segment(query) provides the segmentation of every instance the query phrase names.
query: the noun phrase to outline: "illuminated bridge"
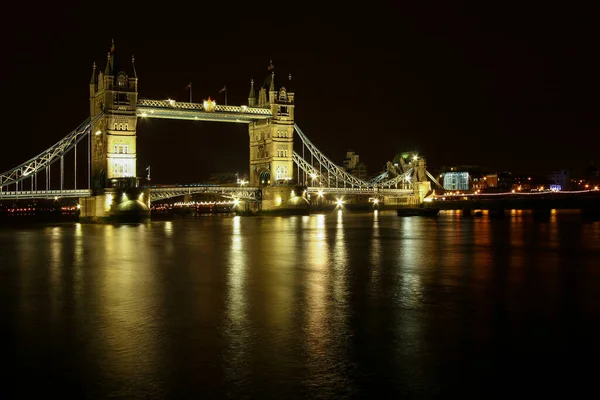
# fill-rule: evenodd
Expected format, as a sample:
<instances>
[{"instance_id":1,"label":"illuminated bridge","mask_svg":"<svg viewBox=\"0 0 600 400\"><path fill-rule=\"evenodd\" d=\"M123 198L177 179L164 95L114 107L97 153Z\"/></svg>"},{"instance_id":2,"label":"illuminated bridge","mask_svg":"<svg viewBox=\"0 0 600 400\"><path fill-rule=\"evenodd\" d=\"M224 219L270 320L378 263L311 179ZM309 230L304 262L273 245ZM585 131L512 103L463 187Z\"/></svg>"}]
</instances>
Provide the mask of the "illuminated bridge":
<instances>
[{"instance_id":1,"label":"illuminated bridge","mask_svg":"<svg viewBox=\"0 0 600 400\"><path fill-rule=\"evenodd\" d=\"M414 204L420 203L431 190L431 183L439 184L426 170L425 159L416 156L400 160L399 164L387 163L387 169L371 180L359 179L335 163L320 151L294 121L295 96L290 76L276 77L273 64L269 65L268 72L263 84L257 86L251 81L247 105L218 105L209 98L200 103L165 100L138 99L138 80L133 57L128 70L117 69L115 62L114 43L103 71L98 71L94 63L90 84L90 117L51 147L28 160L0 174L0 199L38 198L42 199L79 198L89 212L108 213L118 205L100 199L105 193L132 192L123 198L138 200L150 202L177 196L195 194L208 194L259 202L266 208L297 207L303 203L297 199L292 202L284 192L303 197L309 203L309 197L367 195L372 197ZM178 185L160 185L148 187L138 175L137 160L137 122L138 118L151 118L242 123L248 125L250 142L249 167L249 181L245 186ZM106 204L104 211L94 201L95 197L100 204ZM298 187L303 187L302 194L294 191ZM109 198L122 198L111 194Z\"/></svg>"}]
</instances>

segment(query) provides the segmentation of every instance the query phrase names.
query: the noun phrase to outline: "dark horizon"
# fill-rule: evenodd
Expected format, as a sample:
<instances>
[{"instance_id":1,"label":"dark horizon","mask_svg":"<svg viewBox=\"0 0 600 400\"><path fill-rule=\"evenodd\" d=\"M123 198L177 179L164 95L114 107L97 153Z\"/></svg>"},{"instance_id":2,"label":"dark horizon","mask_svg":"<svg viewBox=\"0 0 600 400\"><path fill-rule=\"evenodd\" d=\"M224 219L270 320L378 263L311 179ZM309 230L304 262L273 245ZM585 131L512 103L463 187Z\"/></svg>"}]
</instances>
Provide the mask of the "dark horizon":
<instances>
[{"instance_id":1,"label":"dark horizon","mask_svg":"<svg viewBox=\"0 0 600 400\"><path fill-rule=\"evenodd\" d=\"M150 8L129 3L120 5L102 23L94 15L98 7L78 4L58 11L50 3L37 6L37 13L15 12L15 26L3 25L6 59L1 68L2 107L7 117L3 133L4 153L0 163L0 171L7 170L41 152L67 134L89 115L88 88L93 62L103 69L112 38L116 43L116 57L126 66L134 53L141 98L190 100L186 85L191 81L195 103L210 96L224 103L218 90L227 84L228 104L246 104L250 79L262 83L271 59L278 74L293 76L298 124L325 155L340 164L349 148L357 152L373 175L398 153L416 150L425 157L431 169L445 165L482 165L493 170L543 174L553 169L569 168L577 174L592 162L599 163L600 136L593 121L591 88L597 68L593 54L591 12L566 5L537 7L523 4L513 7L439 5L433 10L416 4L355 10L344 8L333 10L303 6L262 10L235 6L226 11L207 5L194 5L153 14ZM151 163L155 182L192 181L220 171L246 172L248 161L247 129L242 125L180 123L151 120L138 123L138 175Z\"/></svg>"}]
</instances>

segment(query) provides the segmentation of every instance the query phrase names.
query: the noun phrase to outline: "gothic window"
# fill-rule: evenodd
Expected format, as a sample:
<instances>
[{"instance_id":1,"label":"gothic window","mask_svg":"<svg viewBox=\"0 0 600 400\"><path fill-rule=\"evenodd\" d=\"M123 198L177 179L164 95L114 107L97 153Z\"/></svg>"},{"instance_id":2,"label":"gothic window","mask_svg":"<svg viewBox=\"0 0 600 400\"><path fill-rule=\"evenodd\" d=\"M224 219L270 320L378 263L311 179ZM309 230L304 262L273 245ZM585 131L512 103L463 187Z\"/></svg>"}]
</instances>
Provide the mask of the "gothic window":
<instances>
[{"instance_id":1,"label":"gothic window","mask_svg":"<svg viewBox=\"0 0 600 400\"><path fill-rule=\"evenodd\" d=\"M120 87L125 87L127 82L126 77L124 74L120 74L122 75L119 75L117 84L119 88Z\"/></svg>"},{"instance_id":2,"label":"gothic window","mask_svg":"<svg viewBox=\"0 0 600 400\"><path fill-rule=\"evenodd\" d=\"M113 126L113 130L118 130L118 124L115 122Z\"/></svg>"},{"instance_id":3,"label":"gothic window","mask_svg":"<svg viewBox=\"0 0 600 400\"><path fill-rule=\"evenodd\" d=\"M279 100L282 101L287 101L287 96L285 88L281 88L280 91L279 96Z\"/></svg>"},{"instance_id":4,"label":"gothic window","mask_svg":"<svg viewBox=\"0 0 600 400\"><path fill-rule=\"evenodd\" d=\"M129 130L128 125L126 122L124 125L124 130L127 131Z\"/></svg>"},{"instance_id":5,"label":"gothic window","mask_svg":"<svg viewBox=\"0 0 600 400\"><path fill-rule=\"evenodd\" d=\"M288 115L288 111L287 106L280 106L279 109L279 115Z\"/></svg>"}]
</instances>

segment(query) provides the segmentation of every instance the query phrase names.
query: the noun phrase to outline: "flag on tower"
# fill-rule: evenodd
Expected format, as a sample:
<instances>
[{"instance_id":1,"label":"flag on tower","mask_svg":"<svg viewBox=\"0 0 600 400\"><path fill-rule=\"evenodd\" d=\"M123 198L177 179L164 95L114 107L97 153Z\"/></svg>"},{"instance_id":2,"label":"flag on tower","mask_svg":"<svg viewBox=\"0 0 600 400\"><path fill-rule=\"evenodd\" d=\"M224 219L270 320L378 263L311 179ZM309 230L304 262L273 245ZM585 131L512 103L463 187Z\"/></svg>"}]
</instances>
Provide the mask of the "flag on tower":
<instances>
[{"instance_id":1,"label":"flag on tower","mask_svg":"<svg viewBox=\"0 0 600 400\"><path fill-rule=\"evenodd\" d=\"M186 87L186 89L191 89L192 85L191 81Z\"/></svg>"},{"instance_id":2,"label":"flag on tower","mask_svg":"<svg viewBox=\"0 0 600 400\"><path fill-rule=\"evenodd\" d=\"M225 91L226 91L226 85L221 89L220 88L219 93L221 93Z\"/></svg>"}]
</instances>

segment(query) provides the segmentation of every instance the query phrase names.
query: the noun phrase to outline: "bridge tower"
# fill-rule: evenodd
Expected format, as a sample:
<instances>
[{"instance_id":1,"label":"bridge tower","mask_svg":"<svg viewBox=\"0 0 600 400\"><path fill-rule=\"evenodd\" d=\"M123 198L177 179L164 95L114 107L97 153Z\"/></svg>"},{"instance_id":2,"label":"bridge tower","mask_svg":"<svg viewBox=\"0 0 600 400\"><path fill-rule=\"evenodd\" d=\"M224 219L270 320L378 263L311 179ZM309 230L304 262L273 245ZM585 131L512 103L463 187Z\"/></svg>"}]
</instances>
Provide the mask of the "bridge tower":
<instances>
[{"instance_id":1,"label":"bridge tower","mask_svg":"<svg viewBox=\"0 0 600 400\"><path fill-rule=\"evenodd\" d=\"M140 188L138 182L136 166L136 140L138 80L132 55L131 67L126 68L118 64L118 60L115 56L114 39L103 71L97 71L95 63L89 86L90 96L90 115L92 119L102 114L91 130L91 172L93 197L80 199L81 208L80 221L133 220L150 218L149 199L149 190Z\"/></svg>"},{"instance_id":2,"label":"bridge tower","mask_svg":"<svg viewBox=\"0 0 600 400\"><path fill-rule=\"evenodd\" d=\"M120 187L137 186L136 177L136 110L138 91L138 79L135 69L133 55L130 68L124 68L118 64L115 54L115 45L113 40L104 71L97 72L95 63L90 84L90 114L92 118L103 112L103 116L92 129L92 179L94 191L101 192L108 187Z\"/></svg>"},{"instance_id":3,"label":"bridge tower","mask_svg":"<svg viewBox=\"0 0 600 400\"><path fill-rule=\"evenodd\" d=\"M291 74L285 79L276 78L274 67L271 60L267 76L256 94L252 79L248 102L250 107L270 108L273 117L269 120L252 122L249 126L250 148L250 170L249 185L254 186L276 186L292 184L293 172L293 145L294 123L294 93L291 87Z\"/></svg>"}]
</instances>

